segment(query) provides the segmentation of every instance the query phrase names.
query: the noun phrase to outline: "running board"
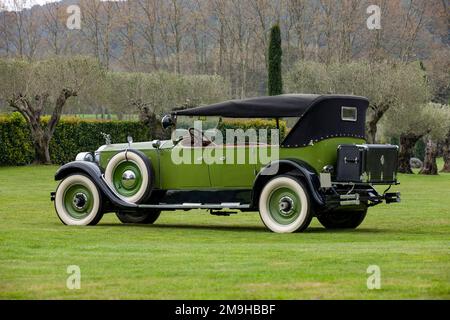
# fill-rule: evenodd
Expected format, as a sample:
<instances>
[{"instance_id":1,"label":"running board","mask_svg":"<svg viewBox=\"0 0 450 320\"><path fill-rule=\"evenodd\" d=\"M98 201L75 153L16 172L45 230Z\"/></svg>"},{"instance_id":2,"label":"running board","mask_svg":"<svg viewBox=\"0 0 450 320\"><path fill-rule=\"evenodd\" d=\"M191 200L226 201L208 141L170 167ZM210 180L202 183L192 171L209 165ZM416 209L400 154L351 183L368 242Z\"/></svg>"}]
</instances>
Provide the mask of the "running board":
<instances>
[{"instance_id":1,"label":"running board","mask_svg":"<svg viewBox=\"0 0 450 320\"><path fill-rule=\"evenodd\" d=\"M122 206L124 210L134 209L149 209L172 210L178 210L201 209L247 209L251 208L251 204L242 204L238 202L226 202L218 204L196 203L169 204L165 203L153 204L139 204L131 203L126 200L120 195L110 186L108 182L102 174L101 178L106 185L113 194L124 203Z\"/></svg>"},{"instance_id":2,"label":"running board","mask_svg":"<svg viewBox=\"0 0 450 320\"><path fill-rule=\"evenodd\" d=\"M159 204L142 204L138 205L138 209L160 209L164 210L173 209L177 210L196 209L249 209L251 204L232 203L210 204L194 203L172 204L167 204L161 203Z\"/></svg>"}]
</instances>

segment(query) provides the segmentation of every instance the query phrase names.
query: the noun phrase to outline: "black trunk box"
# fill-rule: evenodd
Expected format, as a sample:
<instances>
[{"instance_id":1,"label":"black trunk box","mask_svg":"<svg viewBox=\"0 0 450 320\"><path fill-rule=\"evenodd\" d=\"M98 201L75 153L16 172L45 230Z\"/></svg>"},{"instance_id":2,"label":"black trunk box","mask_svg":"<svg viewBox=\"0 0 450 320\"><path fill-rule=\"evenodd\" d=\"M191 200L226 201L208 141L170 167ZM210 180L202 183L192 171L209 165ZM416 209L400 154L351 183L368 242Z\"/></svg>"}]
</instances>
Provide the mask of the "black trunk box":
<instances>
[{"instance_id":1,"label":"black trunk box","mask_svg":"<svg viewBox=\"0 0 450 320\"><path fill-rule=\"evenodd\" d=\"M396 177L398 161L398 146L392 145L366 144L361 145L340 145L338 148L336 174L336 182L348 182L361 183L359 182L378 184L392 184L396 183Z\"/></svg>"}]
</instances>

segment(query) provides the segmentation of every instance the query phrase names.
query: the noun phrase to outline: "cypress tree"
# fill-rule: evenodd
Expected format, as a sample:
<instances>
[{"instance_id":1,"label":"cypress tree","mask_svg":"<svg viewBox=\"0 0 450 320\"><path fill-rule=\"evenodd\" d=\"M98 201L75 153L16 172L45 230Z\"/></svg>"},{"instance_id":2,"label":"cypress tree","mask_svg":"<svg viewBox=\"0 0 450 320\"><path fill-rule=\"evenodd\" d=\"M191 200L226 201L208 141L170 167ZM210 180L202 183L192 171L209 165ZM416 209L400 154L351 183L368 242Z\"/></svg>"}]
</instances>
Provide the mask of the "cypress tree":
<instances>
[{"instance_id":1,"label":"cypress tree","mask_svg":"<svg viewBox=\"0 0 450 320\"><path fill-rule=\"evenodd\" d=\"M279 24L275 24L271 29L269 48L268 57L268 95L272 96L274 95L278 95L283 93L283 86L281 70L282 53L281 42L281 34Z\"/></svg>"}]
</instances>

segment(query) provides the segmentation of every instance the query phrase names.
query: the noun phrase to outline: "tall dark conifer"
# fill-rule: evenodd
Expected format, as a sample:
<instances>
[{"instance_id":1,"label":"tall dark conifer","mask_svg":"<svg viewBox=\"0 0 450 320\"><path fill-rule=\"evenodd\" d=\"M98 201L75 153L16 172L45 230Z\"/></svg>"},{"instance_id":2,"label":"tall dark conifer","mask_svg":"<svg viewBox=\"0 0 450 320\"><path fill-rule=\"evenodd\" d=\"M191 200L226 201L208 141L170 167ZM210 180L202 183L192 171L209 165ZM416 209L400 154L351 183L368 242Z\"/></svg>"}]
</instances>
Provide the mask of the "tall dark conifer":
<instances>
[{"instance_id":1,"label":"tall dark conifer","mask_svg":"<svg viewBox=\"0 0 450 320\"><path fill-rule=\"evenodd\" d=\"M271 29L269 48L268 59L268 95L272 96L274 95L278 95L283 93L283 86L281 69L282 57L281 38L281 34L279 25L274 25Z\"/></svg>"}]
</instances>

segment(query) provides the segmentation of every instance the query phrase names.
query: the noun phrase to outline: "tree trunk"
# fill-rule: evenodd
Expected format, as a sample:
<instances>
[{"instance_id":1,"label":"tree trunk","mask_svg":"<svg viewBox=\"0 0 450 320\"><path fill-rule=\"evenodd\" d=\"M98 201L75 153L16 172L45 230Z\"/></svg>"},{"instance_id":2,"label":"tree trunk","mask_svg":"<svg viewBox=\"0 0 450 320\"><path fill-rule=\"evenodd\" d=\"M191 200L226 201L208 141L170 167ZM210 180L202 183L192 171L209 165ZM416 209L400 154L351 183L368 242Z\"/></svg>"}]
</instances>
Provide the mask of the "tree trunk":
<instances>
[{"instance_id":1,"label":"tree trunk","mask_svg":"<svg viewBox=\"0 0 450 320\"><path fill-rule=\"evenodd\" d=\"M421 174L430 175L437 175L438 173L437 165L436 160L438 151L437 144L430 139L429 139L426 146L426 151L424 160L424 164L422 168L419 173Z\"/></svg>"},{"instance_id":2,"label":"tree trunk","mask_svg":"<svg viewBox=\"0 0 450 320\"><path fill-rule=\"evenodd\" d=\"M49 144L61 116L62 110L68 98L77 95L76 91L69 89L63 89L60 93L56 101L52 115L45 128L42 124L41 119L41 113L42 113L48 97L48 94L36 95L32 101L27 97L21 94L19 94L8 101L10 106L22 114L26 121L30 129L33 141L35 152L34 164L50 164Z\"/></svg>"},{"instance_id":3,"label":"tree trunk","mask_svg":"<svg viewBox=\"0 0 450 320\"><path fill-rule=\"evenodd\" d=\"M371 144L376 144L377 125L380 120L387 111L389 108L391 104L389 101L385 101L387 102L381 103L378 105L370 105L370 109L372 110L372 114L367 123L366 130L366 136L367 142Z\"/></svg>"},{"instance_id":4,"label":"tree trunk","mask_svg":"<svg viewBox=\"0 0 450 320\"><path fill-rule=\"evenodd\" d=\"M398 172L403 173L409 174L413 174L410 164L410 159L412 155L414 147L417 142L423 135L418 135L411 133L401 134L400 137L399 163Z\"/></svg>"},{"instance_id":5,"label":"tree trunk","mask_svg":"<svg viewBox=\"0 0 450 320\"><path fill-rule=\"evenodd\" d=\"M377 121L378 123L379 119L372 119L367 123L367 127L366 138L368 143L371 144L375 144L376 142L377 125Z\"/></svg>"},{"instance_id":6,"label":"tree trunk","mask_svg":"<svg viewBox=\"0 0 450 320\"><path fill-rule=\"evenodd\" d=\"M444 165L441 171L442 172L450 172L450 131L449 131L443 143L443 153Z\"/></svg>"},{"instance_id":7,"label":"tree trunk","mask_svg":"<svg viewBox=\"0 0 450 320\"><path fill-rule=\"evenodd\" d=\"M50 141L45 138L45 134L43 132L40 134L36 135L36 133L32 133L35 135L33 146L34 144L35 153L35 157L34 164L51 164L51 162L49 150L49 142Z\"/></svg>"}]
</instances>

